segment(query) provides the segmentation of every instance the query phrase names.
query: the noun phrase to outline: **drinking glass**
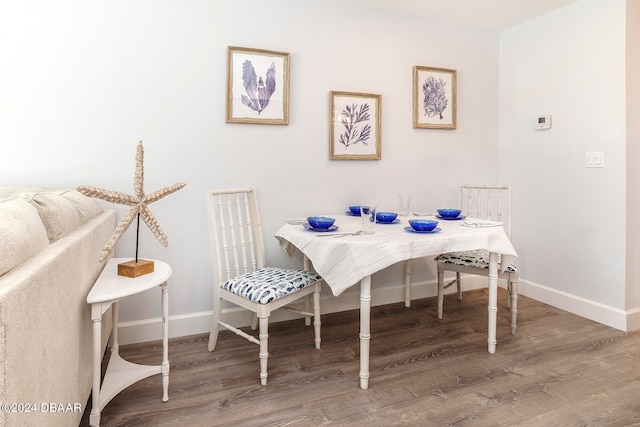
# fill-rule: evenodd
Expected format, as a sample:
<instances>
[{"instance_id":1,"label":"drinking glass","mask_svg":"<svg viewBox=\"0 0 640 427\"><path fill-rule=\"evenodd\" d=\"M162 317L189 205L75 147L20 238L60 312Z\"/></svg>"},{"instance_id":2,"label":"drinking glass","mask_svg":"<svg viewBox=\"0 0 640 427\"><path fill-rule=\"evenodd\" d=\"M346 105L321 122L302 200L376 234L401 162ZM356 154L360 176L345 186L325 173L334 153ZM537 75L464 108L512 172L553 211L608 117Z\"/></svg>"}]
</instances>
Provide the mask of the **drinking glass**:
<instances>
[{"instance_id":1,"label":"drinking glass","mask_svg":"<svg viewBox=\"0 0 640 427\"><path fill-rule=\"evenodd\" d=\"M362 205L361 206L362 235L363 234L367 235L376 233L374 227L376 219L376 206Z\"/></svg>"},{"instance_id":2,"label":"drinking glass","mask_svg":"<svg viewBox=\"0 0 640 427\"><path fill-rule=\"evenodd\" d=\"M399 195L399 212L398 212L400 216L407 216L409 215L410 207L411 196L407 195Z\"/></svg>"}]
</instances>

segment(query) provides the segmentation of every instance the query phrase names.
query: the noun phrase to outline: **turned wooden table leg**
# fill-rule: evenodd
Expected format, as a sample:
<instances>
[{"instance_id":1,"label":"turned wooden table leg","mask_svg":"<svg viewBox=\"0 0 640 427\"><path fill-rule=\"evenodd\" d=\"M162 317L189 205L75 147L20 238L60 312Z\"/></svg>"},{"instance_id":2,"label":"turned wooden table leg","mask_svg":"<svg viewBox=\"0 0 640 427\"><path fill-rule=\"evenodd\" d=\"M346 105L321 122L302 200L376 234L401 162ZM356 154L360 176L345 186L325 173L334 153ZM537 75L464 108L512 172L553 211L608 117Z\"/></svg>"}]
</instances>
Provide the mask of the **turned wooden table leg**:
<instances>
[{"instance_id":1,"label":"turned wooden table leg","mask_svg":"<svg viewBox=\"0 0 640 427\"><path fill-rule=\"evenodd\" d=\"M496 350L497 341L496 336L497 308L498 275L498 254L493 252L489 253L489 286L488 309L488 352L493 354Z\"/></svg>"},{"instance_id":2,"label":"turned wooden table leg","mask_svg":"<svg viewBox=\"0 0 640 427\"><path fill-rule=\"evenodd\" d=\"M363 390L368 388L369 370L370 327L370 315L371 293L371 276L367 276L361 280L360 303L360 332L359 336L360 340L360 386Z\"/></svg>"}]
</instances>

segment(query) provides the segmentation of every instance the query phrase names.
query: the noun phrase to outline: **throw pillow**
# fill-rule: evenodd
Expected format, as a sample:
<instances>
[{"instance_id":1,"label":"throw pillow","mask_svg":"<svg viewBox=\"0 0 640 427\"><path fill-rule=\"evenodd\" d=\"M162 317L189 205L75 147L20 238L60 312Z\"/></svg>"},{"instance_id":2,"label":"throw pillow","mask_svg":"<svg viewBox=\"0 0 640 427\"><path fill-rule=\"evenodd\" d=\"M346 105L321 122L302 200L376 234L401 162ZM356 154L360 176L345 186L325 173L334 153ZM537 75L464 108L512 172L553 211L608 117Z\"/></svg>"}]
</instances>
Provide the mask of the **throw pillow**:
<instances>
[{"instance_id":1,"label":"throw pillow","mask_svg":"<svg viewBox=\"0 0 640 427\"><path fill-rule=\"evenodd\" d=\"M50 190L52 191L25 194L26 198L37 210L41 218L50 241L52 243L74 230L88 220L96 216L103 211L102 205L97 200L83 195L76 190Z\"/></svg>"},{"instance_id":2,"label":"throw pillow","mask_svg":"<svg viewBox=\"0 0 640 427\"><path fill-rule=\"evenodd\" d=\"M8 272L48 246L49 242L45 229L36 209L22 198L8 198L0 201L0 275Z\"/></svg>"}]
</instances>

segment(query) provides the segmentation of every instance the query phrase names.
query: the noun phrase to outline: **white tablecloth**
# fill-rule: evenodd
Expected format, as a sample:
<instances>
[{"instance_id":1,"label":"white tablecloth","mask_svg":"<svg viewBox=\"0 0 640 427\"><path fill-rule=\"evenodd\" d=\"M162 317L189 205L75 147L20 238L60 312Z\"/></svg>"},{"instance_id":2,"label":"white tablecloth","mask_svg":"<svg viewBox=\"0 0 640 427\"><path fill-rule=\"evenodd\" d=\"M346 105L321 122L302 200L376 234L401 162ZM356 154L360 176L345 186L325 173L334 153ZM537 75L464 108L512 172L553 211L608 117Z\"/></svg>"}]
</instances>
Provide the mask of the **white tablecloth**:
<instances>
[{"instance_id":1,"label":"white tablecloth","mask_svg":"<svg viewBox=\"0 0 640 427\"><path fill-rule=\"evenodd\" d=\"M407 220L415 217L402 217L398 224L376 224L375 234L340 237L317 237L326 234L307 230L301 225L283 225L277 232L275 236L291 256L297 248L311 260L316 271L323 277L336 297L348 288L357 284L363 278L401 261L435 255L445 252L482 249L501 254L503 269L518 256L502 226L475 228L462 226L462 222L440 220L438 226L441 232L430 234L413 233L403 230L409 226ZM336 219L337 233L361 230L361 218L343 214L328 215Z\"/></svg>"}]
</instances>

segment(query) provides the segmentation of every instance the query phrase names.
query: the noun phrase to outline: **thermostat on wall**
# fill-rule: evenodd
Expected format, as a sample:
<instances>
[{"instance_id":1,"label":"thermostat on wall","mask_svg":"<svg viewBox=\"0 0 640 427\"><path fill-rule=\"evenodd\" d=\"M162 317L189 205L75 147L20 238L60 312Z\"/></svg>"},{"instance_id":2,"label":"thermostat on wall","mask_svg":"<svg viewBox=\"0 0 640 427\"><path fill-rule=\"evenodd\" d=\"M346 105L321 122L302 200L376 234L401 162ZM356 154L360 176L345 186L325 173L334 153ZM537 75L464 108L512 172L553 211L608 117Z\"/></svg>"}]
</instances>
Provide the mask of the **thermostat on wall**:
<instances>
[{"instance_id":1,"label":"thermostat on wall","mask_svg":"<svg viewBox=\"0 0 640 427\"><path fill-rule=\"evenodd\" d=\"M538 116L536 120L535 127L536 130L549 129L551 126L551 117L550 115L546 115L544 116Z\"/></svg>"}]
</instances>

